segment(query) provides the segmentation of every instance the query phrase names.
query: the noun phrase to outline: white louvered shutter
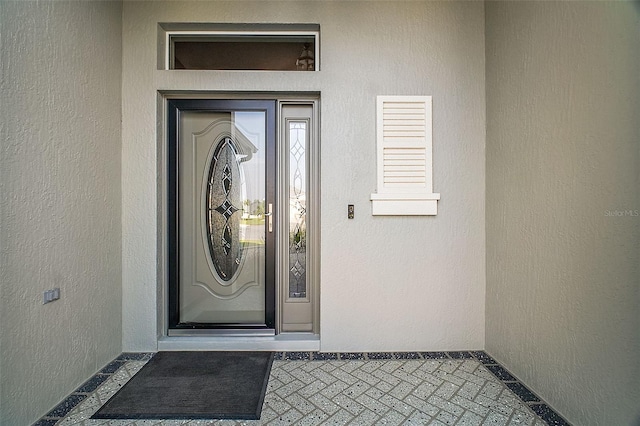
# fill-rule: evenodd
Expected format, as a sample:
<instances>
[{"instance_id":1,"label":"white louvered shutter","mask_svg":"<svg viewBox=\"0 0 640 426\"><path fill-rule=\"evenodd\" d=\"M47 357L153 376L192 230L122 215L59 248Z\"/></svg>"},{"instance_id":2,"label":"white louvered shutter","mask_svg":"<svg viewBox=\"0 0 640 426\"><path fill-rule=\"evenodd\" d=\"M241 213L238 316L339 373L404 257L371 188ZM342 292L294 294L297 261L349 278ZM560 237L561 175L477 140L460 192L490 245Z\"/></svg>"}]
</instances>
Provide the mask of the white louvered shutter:
<instances>
[{"instance_id":1,"label":"white louvered shutter","mask_svg":"<svg viewBox=\"0 0 640 426\"><path fill-rule=\"evenodd\" d=\"M432 102L430 96L378 96L377 101L377 193L371 195L374 215L435 215L437 211L437 202L439 195L432 192Z\"/></svg>"}]
</instances>

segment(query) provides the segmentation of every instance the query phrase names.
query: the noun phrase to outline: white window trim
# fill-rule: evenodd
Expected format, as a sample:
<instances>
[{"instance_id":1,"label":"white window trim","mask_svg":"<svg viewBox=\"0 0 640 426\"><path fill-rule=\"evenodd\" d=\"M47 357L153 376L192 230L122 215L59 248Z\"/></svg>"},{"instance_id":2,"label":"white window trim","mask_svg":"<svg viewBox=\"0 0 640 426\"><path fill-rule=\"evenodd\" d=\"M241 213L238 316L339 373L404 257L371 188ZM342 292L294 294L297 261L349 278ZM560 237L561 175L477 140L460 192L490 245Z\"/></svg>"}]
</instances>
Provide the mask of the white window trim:
<instances>
[{"instance_id":1,"label":"white window trim","mask_svg":"<svg viewBox=\"0 0 640 426\"><path fill-rule=\"evenodd\" d=\"M372 208L372 215L437 215L437 203L441 194L433 192L432 171L432 96L377 96L377 192L371 194ZM405 109L406 112L399 112L398 109ZM403 158L398 161L392 158Z\"/></svg>"},{"instance_id":2,"label":"white window trim","mask_svg":"<svg viewBox=\"0 0 640 426\"><path fill-rule=\"evenodd\" d=\"M187 37L192 37L241 36L251 37L270 36L283 36L294 37L299 36L312 37L315 41L314 45L315 67L314 71L320 71L320 34L319 25L315 24L218 24L166 23L160 23L159 28L158 38L159 46L159 69L166 70L171 70L172 54L172 40Z\"/></svg>"}]
</instances>

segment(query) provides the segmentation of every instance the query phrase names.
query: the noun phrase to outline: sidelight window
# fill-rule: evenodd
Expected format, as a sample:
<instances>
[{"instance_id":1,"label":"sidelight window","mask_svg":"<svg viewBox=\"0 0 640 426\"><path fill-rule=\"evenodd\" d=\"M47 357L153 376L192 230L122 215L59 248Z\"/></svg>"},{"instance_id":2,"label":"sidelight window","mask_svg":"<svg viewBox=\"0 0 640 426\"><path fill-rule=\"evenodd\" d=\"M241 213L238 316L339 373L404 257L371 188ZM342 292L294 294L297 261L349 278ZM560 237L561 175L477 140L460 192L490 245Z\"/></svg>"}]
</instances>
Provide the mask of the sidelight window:
<instances>
[{"instance_id":1,"label":"sidelight window","mask_svg":"<svg viewBox=\"0 0 640 426\"><path fill-rule=\"evenodd\" d=\"M288 121L289 140L289 298L305 298L307 291L306 287L307 279L306 267L307 261L306 250L307 240L306 217L306 186L306 146L308 127L306 121Z\"/></svg>"}]
</instances>

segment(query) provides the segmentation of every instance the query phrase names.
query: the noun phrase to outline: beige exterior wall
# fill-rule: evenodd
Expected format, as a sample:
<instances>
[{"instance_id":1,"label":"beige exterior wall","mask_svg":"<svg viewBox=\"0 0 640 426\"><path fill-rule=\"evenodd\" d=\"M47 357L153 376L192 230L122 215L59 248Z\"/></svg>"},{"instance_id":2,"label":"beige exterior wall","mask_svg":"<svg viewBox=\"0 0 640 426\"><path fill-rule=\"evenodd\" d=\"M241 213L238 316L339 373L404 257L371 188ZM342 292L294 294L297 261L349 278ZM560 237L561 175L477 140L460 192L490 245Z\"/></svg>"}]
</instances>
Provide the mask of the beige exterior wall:
<instances>
[{"instance_id":1,"label":"beige exterior wall","mask_svg":"<svg viewBox=\"0 0 640 426\"><path fill-rule=\"evenodd\" d=\"M637 2L490 2L486 4L487 98L487 202L487 351L576 425L640 425L640 216L640 125L640 31L640 9Z\"/></svg>"},{"instance_id":2,"label":"beige exterior wall","mask_svg":"<svg viewBox=\"0 0 640 426\"><path fill-rule=\"evenodd\" d=\"M0 292L0 425L25 425L33 422L121 352L121 192L120 185L121 125L121 4L114 2L13 2L1 1L0 5L1 77L0 217L1 221ZM61 288L61 300L43 306L43 290Z\"/></svg>"},{"instance_id":3,"label":"beige exterior wall","mask_svg":"<svg viewBox=\"0 0 640 426\"><path fill-rule=\"evenodd\" d=\"M485 244L484 231L484 12L483 3L435 2L227 2L209 2L125 2L123 30L123 338L125 350L155 350L158 336L159 293L163 284L158 278L158 235L163 231L158 224L158 125L156 99L158 90L264 91L316 91L321 93L322 246L321 251L321 350L452 350L484 347ZM316 73L186 71L157 71L157 22L318 23L321 27L321 71ZM369 196L376 188L375 95L433 95L433 119L434 191L443 194L436 217L372 217ZM347 220L347 204L355 204L355 220Z\"/></svg>"}]
</instances>

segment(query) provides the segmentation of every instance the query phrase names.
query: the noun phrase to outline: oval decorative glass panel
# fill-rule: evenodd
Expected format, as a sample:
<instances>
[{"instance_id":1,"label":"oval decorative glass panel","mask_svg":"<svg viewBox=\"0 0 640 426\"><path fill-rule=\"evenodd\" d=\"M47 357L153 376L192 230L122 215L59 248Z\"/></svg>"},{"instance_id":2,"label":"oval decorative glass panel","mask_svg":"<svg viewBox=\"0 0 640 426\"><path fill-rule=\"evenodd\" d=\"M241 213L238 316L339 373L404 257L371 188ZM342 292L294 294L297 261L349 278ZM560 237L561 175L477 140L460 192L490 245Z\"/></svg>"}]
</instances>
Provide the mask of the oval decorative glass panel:
<instances>
[{"instance_id":1,"label":"oval decorative glass panel","mask_svg":"<svg viewBox=\"0 0 640 426\"><path fill-rule=\"evenodd\" d=\"M205 210L206 219L205 224L210 258L218 278L224 282L230 282L242 263L243 247L240 238L240 221L242 202L242 191L241 184L242 178L237 146L230 137L226 136L218 140L209 166L205 205Z\"/></svg>"}]
</instances>

